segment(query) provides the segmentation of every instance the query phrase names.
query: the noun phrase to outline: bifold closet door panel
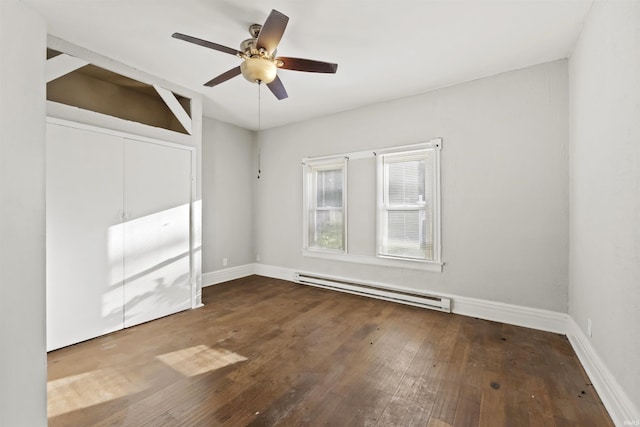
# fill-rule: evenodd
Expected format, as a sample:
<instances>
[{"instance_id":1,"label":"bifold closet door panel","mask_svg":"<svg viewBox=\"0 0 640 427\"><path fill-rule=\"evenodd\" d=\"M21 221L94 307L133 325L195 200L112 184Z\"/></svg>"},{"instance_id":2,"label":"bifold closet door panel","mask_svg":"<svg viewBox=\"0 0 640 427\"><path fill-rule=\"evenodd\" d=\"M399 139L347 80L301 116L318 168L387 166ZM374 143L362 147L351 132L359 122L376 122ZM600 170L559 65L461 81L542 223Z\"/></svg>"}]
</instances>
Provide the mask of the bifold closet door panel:
<instances>
[{"instance_id":1,"label":"bifold closet door panel","mask_svg":"<svg viewBox=\"0 0 640 427\"><path fill-rule=\"evenodd\" d=\"M126 214L124 226L124 265L125 277L124 281L125 327L131 326L183 310L191 308L190 247L191 155L191 151L164 145L125 139L124 165L125 173L124 207Z\"/></svg>"},{"instance_id":2,"label":"bifold closet door panel","mask_svg":"<svg viewBox=\"0 0 640 427\"><path fill-rule=\"evenodd\" d=\"M47 124L46 155L46 225L47 349L51 350L82 341L123 328L123 234L121 217L123 190L123 138L52 124Z\"/></svg>"}]
</instances>

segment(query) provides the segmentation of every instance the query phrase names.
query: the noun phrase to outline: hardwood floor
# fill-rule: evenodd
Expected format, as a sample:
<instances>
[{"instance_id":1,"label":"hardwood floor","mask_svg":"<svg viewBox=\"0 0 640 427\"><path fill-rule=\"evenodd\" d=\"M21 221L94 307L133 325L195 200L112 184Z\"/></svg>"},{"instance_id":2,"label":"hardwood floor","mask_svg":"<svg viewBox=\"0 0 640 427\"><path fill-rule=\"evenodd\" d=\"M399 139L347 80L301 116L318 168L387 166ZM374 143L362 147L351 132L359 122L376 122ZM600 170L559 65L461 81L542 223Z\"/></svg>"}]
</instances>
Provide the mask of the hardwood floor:
<instances>
[{"instance_id":1,"label":"hardwood floor","mask_svg":"<svg viewBox=\"0 0 640 427\"><path fill-rule=\"evenodd\" d=\"M336 426L582 426L613 426L565 336L314 288L257 276L250 277L203 289L205 306L52 352L48 356L49 426L218 426L323 425Z\"/></svg>"}]
</instances>

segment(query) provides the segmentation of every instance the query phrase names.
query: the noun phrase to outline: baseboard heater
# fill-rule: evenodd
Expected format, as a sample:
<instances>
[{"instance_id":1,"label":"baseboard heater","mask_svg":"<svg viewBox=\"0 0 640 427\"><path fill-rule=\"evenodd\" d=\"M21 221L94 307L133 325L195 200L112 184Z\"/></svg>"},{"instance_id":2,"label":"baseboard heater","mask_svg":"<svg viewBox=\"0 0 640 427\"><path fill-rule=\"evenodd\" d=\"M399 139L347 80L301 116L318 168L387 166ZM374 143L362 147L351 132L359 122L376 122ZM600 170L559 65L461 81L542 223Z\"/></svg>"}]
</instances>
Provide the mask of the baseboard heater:
<instances>
[{"instance_id":1,"label":"baseboard heater","mask_svg":"<svg viewBox=\"0 0 640 427\"><path fill-rule=\"evenodd\" d=\"M334 278L317 275L312 275L297 272L294 277L296 283L324 288L364 296L395 302L430 309L446 312L451 312L451 300L448 298L388 288L378 285L360 283Z\"/></svg>"}]
</instances>

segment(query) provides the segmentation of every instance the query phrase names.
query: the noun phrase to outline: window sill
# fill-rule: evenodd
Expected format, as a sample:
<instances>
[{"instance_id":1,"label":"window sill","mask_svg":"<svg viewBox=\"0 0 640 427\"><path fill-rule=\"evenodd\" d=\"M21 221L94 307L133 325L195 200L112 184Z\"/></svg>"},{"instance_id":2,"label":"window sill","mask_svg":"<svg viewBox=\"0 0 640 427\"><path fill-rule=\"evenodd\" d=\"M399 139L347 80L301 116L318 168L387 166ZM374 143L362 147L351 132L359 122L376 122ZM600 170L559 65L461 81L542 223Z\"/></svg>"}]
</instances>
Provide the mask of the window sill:
<instances>
[{"instance_id":1,"label":"window sill","mask_svg":"<svg viewBox=\"0 0 640 427\"><path fill-rule=\"evenodd\" d=\"M424 271L439 272L443 272L443 263L437 262L403 259L387 258L363 255L335 253L311 250L303 250L302 253L304 257L324 259L333 261L346 262L379 266L418 270Z\"/></svg>"}]
</instances>

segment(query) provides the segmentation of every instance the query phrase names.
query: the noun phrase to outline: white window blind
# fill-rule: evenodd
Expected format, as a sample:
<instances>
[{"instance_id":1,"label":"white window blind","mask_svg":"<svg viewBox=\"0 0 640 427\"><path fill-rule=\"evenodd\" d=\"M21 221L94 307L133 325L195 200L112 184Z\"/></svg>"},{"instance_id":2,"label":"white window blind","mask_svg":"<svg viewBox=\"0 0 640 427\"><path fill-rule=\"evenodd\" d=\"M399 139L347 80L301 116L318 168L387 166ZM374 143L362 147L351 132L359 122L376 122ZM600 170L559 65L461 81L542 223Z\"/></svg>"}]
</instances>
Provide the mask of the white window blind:
<instances>
[{"instance_id":1,"label":"white window blind","mask_svg":"<svg viewBox=\"0 0 640 427\"><path fill-rule=\"evenodd\" d=\"M438 184L439 144L435 144L425 149L387 153L378 155L378 252L379 256L439 262Z\"/></svg>"},{"instance_id":2,"label":"white window blind","mask_svg":"<svg viewBox=\"0 0 640 427\"><path fill-rule=\"evenodd\" d=\"M346 252L346 159L334 160L330 161L314 162L307 162L304 167L305 207L304 231L305 235L305 249L310 249L342 252Z\"/></svg>"}]
</instances>

